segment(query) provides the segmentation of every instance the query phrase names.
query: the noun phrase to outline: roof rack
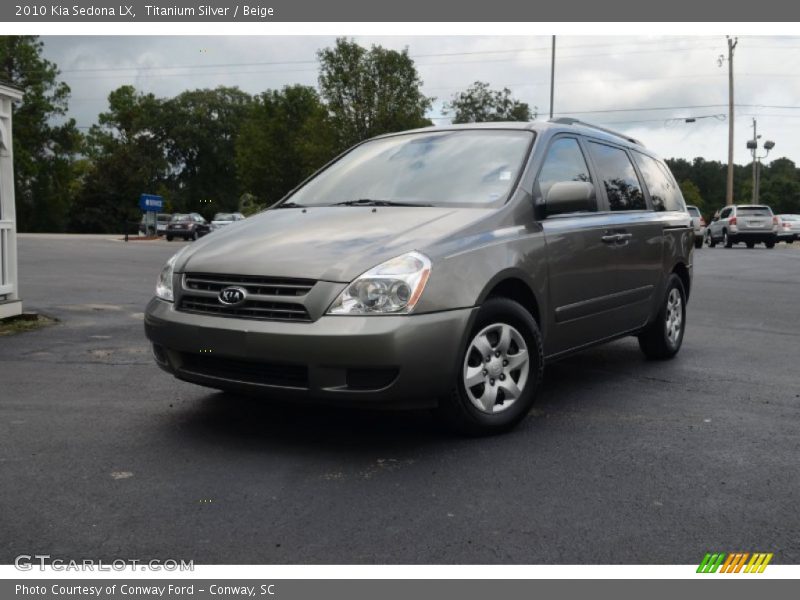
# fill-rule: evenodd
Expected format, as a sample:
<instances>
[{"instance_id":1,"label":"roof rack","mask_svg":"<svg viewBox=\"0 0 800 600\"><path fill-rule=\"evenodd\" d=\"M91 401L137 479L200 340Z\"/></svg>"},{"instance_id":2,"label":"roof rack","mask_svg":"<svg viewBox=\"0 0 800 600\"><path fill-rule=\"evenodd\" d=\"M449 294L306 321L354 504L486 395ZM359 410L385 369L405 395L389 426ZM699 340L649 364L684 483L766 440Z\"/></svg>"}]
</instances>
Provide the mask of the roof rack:
<instances>
[{"instance_id":1,"label":"roof rack","mask_svg":"<svg viewBox=\"0 0 800 600\"><path fill-rule=\"evenodd\" d=\"M562 118L550 119L550 123L569 125L579 125L597 130L623 139L627 141L638 145L644 147L644 144L640 141L634 138L618 132L596 125L585 122L578 119L566 117L560 117Z\"/></svg>"}]
</instances>

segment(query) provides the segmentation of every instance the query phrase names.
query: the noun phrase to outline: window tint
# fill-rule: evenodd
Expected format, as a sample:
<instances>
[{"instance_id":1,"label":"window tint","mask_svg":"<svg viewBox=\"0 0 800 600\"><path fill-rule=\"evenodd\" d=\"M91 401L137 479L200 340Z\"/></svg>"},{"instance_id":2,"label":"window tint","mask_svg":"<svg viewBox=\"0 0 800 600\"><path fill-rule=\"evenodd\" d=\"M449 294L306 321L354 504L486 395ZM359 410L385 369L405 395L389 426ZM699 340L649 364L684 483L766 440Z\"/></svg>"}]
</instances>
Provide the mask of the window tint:
<instances>
[{"instance_id":1,"label":"window tint","mask_svg":"<svg viewBox=\"0 0 800 600\"><path fill-rule=\"evenodd\" d=\"M643 176L645 183L650 194L653 207L656 211L684 211L685 207L682 195L673 178L666 167L659 161L638 152L632 152Z\"/></svg>"},{"instance_id":2,"label":"window tint","mask_svg":"<svg viewBox=\"0 0 800 600\"><path fill-rule=\"evenodd\" d=\"M687 210L690 215L694 217L699 217L700 215L699 209L693 206L687 206ZM648 182L648 189L650 187ZM647 179L646 175L644 179ZM652 192L651 195L652 197Z\"/></svg>"},{"instance_id":3,"label":"window tint","mask_svg":"<svg viewBox=\"0 0 800 600\"><path fill-rule=\"evenodd\" d=\"M625 151L605 144L589 142L590 152L604 184L608 198L609 206L612 211L629 210L642 210L647 208L644 196L637 176L633 166Z\"/></svg>"},{"instance_id":4,"label":"window tint","mask_svg":"<svg viewBox=\"0 0 800 600\"><path fill-rule=\"evenodd\" d=\"M730 214L732 210L732 208L726 208L720 213L719 218L722 219L727 218Z\"/></svg>"},{"instance_id":5,"label":"window tint","mask_svg":"<svg viewBox=\"0 0 800 600\"><path fill-rule=\"evenodd\" d=\"M749 207L739 207L737 213L738 215L743 216L772 216L772 212L770 208L766 206L751 206Z\"/></svg>"},{"instance_id":6,"label":"window tint","mask_svg":"<svg viewBox=\"0 0 800 600\"><path fill-rule=\"evenodd\" d=\"M588 167L577 140L573 138L561 138L554 141L550 146L538 179L539 189L543 199L552 185L557 182L574 181L591 182Z\"/></svg>"}]
</instances>

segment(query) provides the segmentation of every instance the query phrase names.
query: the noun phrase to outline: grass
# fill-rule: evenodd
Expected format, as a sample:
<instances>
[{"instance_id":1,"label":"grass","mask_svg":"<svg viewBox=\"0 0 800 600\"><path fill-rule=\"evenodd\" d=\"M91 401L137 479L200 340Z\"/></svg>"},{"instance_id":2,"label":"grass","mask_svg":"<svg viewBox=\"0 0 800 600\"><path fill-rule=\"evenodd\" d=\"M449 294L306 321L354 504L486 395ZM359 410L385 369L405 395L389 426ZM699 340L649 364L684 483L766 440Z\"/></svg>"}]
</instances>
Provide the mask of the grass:
<instances>
[{"instance_id":1,"label":"grass","mask_svg":"<svg viewBox=\"0 0 800 600\"><path fill-rule=\"evenodd\" d=\"M0 319L0 337L13 335L41 328L54 324L57 320L41 315L37 315L36 318L20 317L20 316L4 319Z\"/></svg>"}]
</instances>

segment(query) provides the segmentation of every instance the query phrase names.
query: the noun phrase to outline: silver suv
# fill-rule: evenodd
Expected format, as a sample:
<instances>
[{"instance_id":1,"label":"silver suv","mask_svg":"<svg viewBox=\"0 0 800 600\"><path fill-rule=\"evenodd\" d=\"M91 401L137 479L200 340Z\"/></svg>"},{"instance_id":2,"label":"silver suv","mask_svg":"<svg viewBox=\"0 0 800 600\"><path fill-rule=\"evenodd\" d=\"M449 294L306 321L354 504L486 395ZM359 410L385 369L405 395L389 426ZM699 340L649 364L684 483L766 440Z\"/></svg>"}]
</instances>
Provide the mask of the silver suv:
<instances>
[{"instance_id":1,"label":"silver suv","mask_svg":"<svg viewBox=\"0 0 800 600\"><path fill-rule=\"evenodd\" d=\"M717 243L722 243L727 249L738 243L745 243L748 248L752 248L758 243L764 243L767 248L773 248L777 240L778 230L778 220L768 205L731 205L717 211L707 229L707 240L710 247L715 247Z\"/></svg>"},{"instance_id":2,"label":"silver suv","mask_svg":"<svg viewBox=\"0 0 800 600\"><path fill-rule=\"evenodd\" d=\"M178 378L212 388L264 394L292 401L308 400L376 407L431 408L448 424L471 435L504 431L522 419L533 404L545 364L593 345L635 335L646 358L671 359L682 346L691 281L694 232L680 190L665 163L635 139L569 119L550 122L475 124L424 129L382 136L357 145L317 172L271 209L228 226L182 250L166 263L157 281L156 296L146 308L145 327L157 365Z\"/></svg>"}]
</instances>

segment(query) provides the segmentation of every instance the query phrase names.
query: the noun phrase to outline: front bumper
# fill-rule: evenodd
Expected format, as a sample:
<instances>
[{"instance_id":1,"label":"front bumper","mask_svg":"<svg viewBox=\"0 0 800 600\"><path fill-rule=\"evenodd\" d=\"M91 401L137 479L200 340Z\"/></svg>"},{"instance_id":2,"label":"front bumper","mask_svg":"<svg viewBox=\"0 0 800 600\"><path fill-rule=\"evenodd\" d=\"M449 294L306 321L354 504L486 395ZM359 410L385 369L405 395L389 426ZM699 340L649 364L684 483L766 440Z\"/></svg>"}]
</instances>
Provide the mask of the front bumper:
<instances>
[{"instance_id":1,"label":"front bumper","mask_svg":"<svg viewBox=\"0 0 800 600\"><path fill-rule=\"evenodd\" d=\"M253 392L284 399L397 408L432 407L438 398L449 391L459 365L461 347L476 308L470 308L408 316L325 316L313 322L262 321L192 314L175 310L174 304L155 298L148 304L145 315L145 333L154 346L154 356L160 367L180 379L214 388Z\"/></svg>"}]
</instances>

